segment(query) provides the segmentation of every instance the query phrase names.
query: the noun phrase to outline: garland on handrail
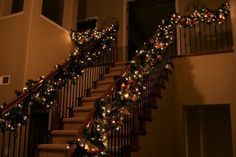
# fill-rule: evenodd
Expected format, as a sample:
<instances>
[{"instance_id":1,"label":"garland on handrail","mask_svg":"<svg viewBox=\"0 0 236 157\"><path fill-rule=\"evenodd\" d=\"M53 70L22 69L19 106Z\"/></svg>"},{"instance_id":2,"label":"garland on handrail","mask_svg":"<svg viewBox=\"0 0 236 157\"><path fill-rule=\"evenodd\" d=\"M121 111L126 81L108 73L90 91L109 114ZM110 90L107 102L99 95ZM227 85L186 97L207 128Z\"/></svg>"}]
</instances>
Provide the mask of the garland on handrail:
<instances>
[{"instance_id":1,"label":"garland on handrail","mask_svg":"<svg viewBox=\"0 0 236 157\"><path fill-rule=\"evenodd\" d=\"M51 108L56 101L58 88L65 85L69 80L76 81L83 73L85 68L92 64L93 64L92 60L100 55L104 51L108 51L112 53L111 50L112 43L116 38L118 26L117 24L113 24L99 31L95 29L86 31L82 33L76 34L74 30L71 33L71 38L74 43L74 52L71 53L68 58L63 64L55 66L55 70L53 72L49 73L47 77L42 76L37 80L28 80L25 85L27 85L21 91L17 90L15 92L19 99L10 106L4 105L0 105L0 131L4 131L5 128L13 130L16 130L16 128L21 126L30 116L30 106L40 106L46 110Z\"/></svg>"},{"instance_id":2,"label":"garland on handrail","mask_svg":"<svg viewBox=\"0 0 236 157\"><path fill-rule=\"evenodd\" d=\"M136 51L136 55L132 61L128 64L127 69L124 73L120 79L118 79L114 87L108 95L106 100L102 99L97 100L96 104L97 110L96 114L96 118L87 125L87 129L85 129L84 136L75 141L70 142L70 144L77 144L80 149L79 152L81 156L85 156L89 154L99 156L107 156L108 139L112 131L119 130L122 126L124 117L130 114L130 109L132 104L135 105L140 99L143 92L146 88L144 84L148 75L152 70L157 63L162 60L163 51L173 42L175 36L174 31L176 26L187 28L191 28L200 23L204 22L210 24L221 24L229 14L230 10L228 9L230 8L228 3L222 5L217 11L210 11L210 9L205 8L201 10L195 10L191 15L187 16L182 16L178 14L172 14L169 20L163 20L161 24L158 26L157 30L148 43L147 42L142 50Z\"/></svg>"}]
</instances>

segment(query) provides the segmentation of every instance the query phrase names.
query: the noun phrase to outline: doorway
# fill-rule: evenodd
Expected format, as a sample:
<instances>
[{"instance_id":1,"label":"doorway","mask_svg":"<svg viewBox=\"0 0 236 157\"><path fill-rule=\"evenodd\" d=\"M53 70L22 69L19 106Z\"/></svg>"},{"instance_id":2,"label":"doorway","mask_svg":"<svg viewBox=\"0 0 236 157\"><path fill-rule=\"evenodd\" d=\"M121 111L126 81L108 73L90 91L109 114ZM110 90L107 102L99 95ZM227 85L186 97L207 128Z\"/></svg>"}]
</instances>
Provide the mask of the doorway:
<instances>
[{"instance_id":1,"label":"doorway","mask_svg":"<svg viewBox=\"0 0 236 157\"><path fill-rule=\"evenodd\" d=\"M198 105L194 106L184 106L185 120L186 146L186 157L233 157L232 144L231 122L230 111L230 105Z\"/></svg>"},{"instance_id":2,"label":"doorway","mask_svg":"<svg viewBox=\"0 0 236 157\"><path fill-rule=\"evenodd\" d=\"M144 42L148 40L154 32L160 23L162 19L165 19L175 12L175 0L159 0L161 1L153 0L130 0L128 3L128 60L131 60L135 54L135 51L139 49L143 46Z\"/></svg>"}]
</instances>

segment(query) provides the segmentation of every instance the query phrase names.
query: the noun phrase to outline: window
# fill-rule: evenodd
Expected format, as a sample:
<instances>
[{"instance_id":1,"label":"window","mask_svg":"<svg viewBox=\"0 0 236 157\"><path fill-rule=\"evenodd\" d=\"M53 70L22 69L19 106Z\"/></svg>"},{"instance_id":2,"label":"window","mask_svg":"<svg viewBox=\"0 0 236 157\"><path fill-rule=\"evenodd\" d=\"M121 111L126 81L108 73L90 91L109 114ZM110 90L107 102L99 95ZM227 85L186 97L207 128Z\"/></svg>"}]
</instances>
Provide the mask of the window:
<instances>
[{"instance_id":1,"label":"window","mask_svg":"<svg viewBox=\"0 0 236 157\"><path fill-rule=\"evenodd\" d=\"M14 13L15 13L23 11L23 8L24 0L13 0L12 9L11 8L13 14Z\"/></svg>"},{"instance_id":2,"label":"window","mask_svg":"<svg viewBox=\"0 0 236 157\"><path fill-rule=\"evenodd\" d=\"M43 0L42 13L42 15L46 16L46 17L60 25L62 25L63 14L64 4L64 0Z\"/></svg>"},{"instance_id":3,"label":"window","mask_svg":"<svg viewBox=\"0 0 236 157\"><path fill-rule=\"evenodd\" d=\"M24 0L0 0L0 17L1 17L9 15L23 11L24 4Z\"/></svg>"}]
</instances>

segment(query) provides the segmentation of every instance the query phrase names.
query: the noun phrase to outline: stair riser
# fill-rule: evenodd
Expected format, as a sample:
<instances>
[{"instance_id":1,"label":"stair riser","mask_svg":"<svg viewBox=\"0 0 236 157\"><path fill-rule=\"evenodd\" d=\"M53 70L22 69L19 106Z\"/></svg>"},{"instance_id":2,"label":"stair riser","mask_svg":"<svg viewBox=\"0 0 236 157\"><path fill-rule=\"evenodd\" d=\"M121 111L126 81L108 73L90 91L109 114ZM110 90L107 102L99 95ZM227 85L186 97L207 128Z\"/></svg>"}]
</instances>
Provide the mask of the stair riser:
<instances>
[{"instance_id":1,"label":"stair riser","mask_svg":"<svg viewBox=\"0 0 236 157\"><path fill-rule=\"evenodd\" d=\"M74 111L73 113L73 117L76 117L74 118L78 117L82 117L87 118L88 117L90 112L84 112L78 111Z\"/></svg>"},{"instance_id":2,"label":"stair riser","mask_svg":"<svg viewBox=\"0 0 236 157\"><path fill-rule=\"evenodd\" d=\"M39 157L66 157L67 155L67 153L66 152L58 151L40 151L39 153Z\"/></svg>"},{"instance_id":3,"label":"stair riser","mask_svg":"<svg viewBox=\"0 0 236 157\"><path fill-rule=\"evenodd\" d=\"M52 141L52 143L56 144L67 143L70 141L76 140L74 139L77 137L73 136L53 136Z\"/></svg>"},{"instance_id":4,"label":"stair riser","mask_svg":"<svg viewBox=\"0 0 236 157\"><path fill-rule=\"evenodd\" d=\"M120 73L124 72L124 68L119 68L121 67L117 68L114 68L110 70L110 73Z\"/></svg>"},{"instance_id":5,"label":"stair riser","mask_svg":"<svg viewBox=\"0 0 236 157\"><path fill-rule=\"evenodd\" d=\"M99 84L95 87L100 88L104 88L105 89L113 87L112 86L112 84Z\"/></svg>"},{"instance_id":6,"label":"stair riser","mask_svg":"<svg viewBox=\"0 0 236 157\"><path fill-rule=\"evenodd\" d=\"M115 75L116 77L118 75L119 77L120 73L118 74L113 73L115 74L110 74L104 75L104 80L113 80Z\"/></svg>"},{"instance_id":7,"label":"stair riser","mask_svg":"<svg viewBox=\"0 0 236 157\"><path fill-rule=\"evenodd\" d=\"M87 101L82 103L84 104L82 105L87 106L94 106L95 105L95 101Z\"/></svg>"},{"instance_id":8,"label":"stair riser","mask_svg":"<svg viewBox=\"0 0 236 157\"><path fill-rule=\"evenodd\" d=\"M79 123L74 123L70 122L72 123L64 123L63 125L63 129L66 130L77 130L81 129L82 125L83 126L85 125L82 123L77 122Z\"/></svg>"},{"instance_id":9,"label":"stair riser","mask_svg":"<svg viewBox=\"0 0 236 157\"><path fill-rule=\"evenodd\" d=\"M91 95L92 97L96 96L100 96L99 97L105 96L105 92L92 92Z\"/></svg>"}]
</instances>

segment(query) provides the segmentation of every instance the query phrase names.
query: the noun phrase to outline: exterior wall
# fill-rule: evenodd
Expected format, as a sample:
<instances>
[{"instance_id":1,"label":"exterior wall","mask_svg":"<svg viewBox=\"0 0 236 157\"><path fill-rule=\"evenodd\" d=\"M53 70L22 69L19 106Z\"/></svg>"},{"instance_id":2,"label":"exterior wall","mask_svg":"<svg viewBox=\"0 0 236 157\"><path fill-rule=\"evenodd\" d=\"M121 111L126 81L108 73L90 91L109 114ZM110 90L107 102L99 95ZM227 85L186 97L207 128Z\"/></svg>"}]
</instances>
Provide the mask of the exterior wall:
<instances>
[{"instance_id":1,"label":"exterior wall","mask_svg":"<svg viewBox=\"0 0 236 157\"><path fill-rule=\"evenodd\" d=\"M124 30L127 26L126 25L127 16L126 13L126 3L128 3L124 0L101 0L97 1L91 0L87 0L85 4L86 10L86 18L95 17L97 16L99 21L101 21L101 22L109 18L117 18L119 21L119 26L120 26L118 34L119 38L118 42L119 60L126 60L127 55L126 57L127 41L126 43L127 37L126 39L127 32L123 32L127 30L128 29Z\"/></svg>"}]
</instances>

